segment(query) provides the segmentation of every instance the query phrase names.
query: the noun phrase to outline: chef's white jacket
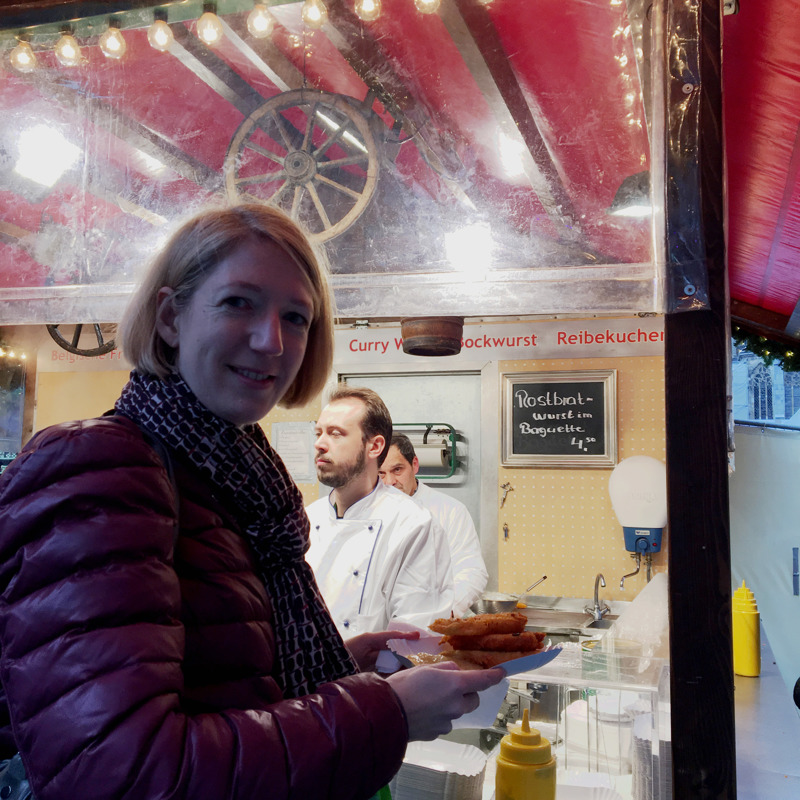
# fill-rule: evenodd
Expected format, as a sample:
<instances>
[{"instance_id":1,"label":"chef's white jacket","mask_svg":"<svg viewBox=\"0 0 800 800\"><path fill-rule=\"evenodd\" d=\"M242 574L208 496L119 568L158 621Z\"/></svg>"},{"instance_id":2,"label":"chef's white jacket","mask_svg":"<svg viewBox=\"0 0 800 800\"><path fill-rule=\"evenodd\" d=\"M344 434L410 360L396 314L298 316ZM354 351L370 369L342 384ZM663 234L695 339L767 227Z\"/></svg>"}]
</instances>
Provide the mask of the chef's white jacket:
<instances>
[{"instance_id":1,"label":"chef's white jacket","mask_svg":"<svg viewBox=\"0 0 800 800\"><path fill-rule=\"evenodd\" d=\"M455 593L454 612L455 616L462 616L482 594L488 582L488 573L482 556L479 538L469 511L464 504L452 497L418 481L417 489L411 497L422 507L427 509L445 531L450 549Z\"/></svg>"},{"instance_id":2,"label":"chef's white jacket","mask_svg":"<svg viewBox=\"0 0 800 800\"><path fill-rule=\"evenodd\" d=\"M374 490L347 510L342 519L337 519L330 494L311 504L306 509L311 522L310 545L306 557L313 570L323 597L343 638L349 638L358 633L389 629L393 620L401 620L424 628L436 618L449 617L453 606L454 594L449 548L446 537L431 515L394 487L387 487L379 479Z\"/></svg>"}]
</instances>

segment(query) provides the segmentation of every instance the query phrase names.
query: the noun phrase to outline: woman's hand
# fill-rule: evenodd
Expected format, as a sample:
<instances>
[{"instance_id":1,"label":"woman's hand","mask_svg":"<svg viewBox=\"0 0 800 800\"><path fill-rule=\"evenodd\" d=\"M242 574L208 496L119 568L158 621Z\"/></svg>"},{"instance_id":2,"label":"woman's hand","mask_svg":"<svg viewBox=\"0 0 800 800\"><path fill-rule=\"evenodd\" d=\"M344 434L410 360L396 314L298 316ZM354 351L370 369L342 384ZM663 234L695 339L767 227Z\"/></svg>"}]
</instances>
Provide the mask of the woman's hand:
<instances>
[{"instance_id":1,"label":"woman's hand","mask_svg":"<svg viewBox=\"0 0 800 800\"><path fill-rule=\"evenodd\" d=\"M367 671L374 671L377 658L380 652L387 649L387 642L392 639L403 639L414 640L419 638L419 631L410 631L389 630L385 631L363 633L346 640L345 644L362 672Z\"/></svg>"},{"instance_id":2,"label":"woman's hand","mask_svg":"<svg viewBox=\"0 0 800 800\"><path fill-rule=\"evenodd\" d=\"M431 740L450 731L452 727L452 720L476 709L479 704L478 692L497 684L504 678L505 672L499 668L483 670L460 670L453 662L416 667L398 672L386 678L403 705L408 723L410 740Z\"/></svg>"}]
</instances>

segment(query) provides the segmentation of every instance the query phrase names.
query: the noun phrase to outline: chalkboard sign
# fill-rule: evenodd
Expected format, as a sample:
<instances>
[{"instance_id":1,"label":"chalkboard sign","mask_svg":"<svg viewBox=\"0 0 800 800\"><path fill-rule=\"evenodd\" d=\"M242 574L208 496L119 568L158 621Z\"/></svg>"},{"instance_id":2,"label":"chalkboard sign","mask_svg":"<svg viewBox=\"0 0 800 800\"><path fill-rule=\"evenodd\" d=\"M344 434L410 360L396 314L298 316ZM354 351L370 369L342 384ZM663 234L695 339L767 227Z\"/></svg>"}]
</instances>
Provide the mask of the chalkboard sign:
<instances>
[{"instance_id":1,"label":"chalkboard sign","mask_svg":"<svg viewBox=\"0 0 800 800\"><path fill-rule=\"evenodd\" d=\"M504 389L502 466L611 467L617 463L616 386L616 370L574 372L516 373L503 375Z\"/></svg>"}]
</instances>

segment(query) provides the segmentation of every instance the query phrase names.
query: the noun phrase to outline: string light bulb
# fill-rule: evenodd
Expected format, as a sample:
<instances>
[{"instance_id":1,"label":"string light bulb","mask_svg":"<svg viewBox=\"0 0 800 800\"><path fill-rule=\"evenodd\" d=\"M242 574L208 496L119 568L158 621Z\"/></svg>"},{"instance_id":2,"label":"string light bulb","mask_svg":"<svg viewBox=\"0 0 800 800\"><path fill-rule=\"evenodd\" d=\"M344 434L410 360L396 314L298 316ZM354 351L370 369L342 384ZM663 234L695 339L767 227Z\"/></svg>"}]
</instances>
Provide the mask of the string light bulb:
<instances>
[{"instance_id":1,"label":"string light bulb","mask_svg":"<svg viewBox=\"0 0 800 800\"><path fill-rule=\"evenodd\" d=\"M25 39L20 39L18 45L12 49L9 55L11 65L18 71L24 73L32 72L37 67L37 59L29 42Z\"/></svg>"},{"instance_id":2,"label":"string light bulb","mask_svg":"<svg viewBox=\"0 0 800 800\"><path fill-rule=\"evenodd\" d=\"M427 14L435 13L439 8L441 0L414 0L416 8L420 13Z\"/></svg>"},{"instance_id":3,"label":"string light bulb","mask_svg":"<svg viewBox=\"0 0 800 800\"><path fill-rule=\"evenodd\" d=\"M274 19L269 13L267 7L262 3L256 3L254 7L249 14L247 20L247 28L251 35L256 38L266 38L270 36L274 27Z\"/></svg>"},{"instance_id":4,"label":"string light bulb","mask_svg":"<svg viewBox=\"0 0 800 800\"><path fill-rule=\"evenodd\" d=\"M356 0L355 7L355 13L362 21L372 21L378 18L381 12L381 0Z\"/></svg>"},{"instance_id":5,"label":"string light bulb","mask_svg":"<svg viewBox=\"0 0 800 800\"><path fill-rule=\"evenodd\" d=\"M55 54L58 61L64 66L70 67L79 65L82 59L80 47L72 34L71 28L63 28L62 34L55 47Z\"/></svg>"},{"instance_id":6,"label":"string light bulb","mask_svg":"<svg viewBox=\"0 0 800 800\"><path fill-rule=\"evenodd\" d=\"M119 22L115 20L110 20L108 29L99 37L99 47L106 57L114 59L121 59L125 53L127 46L126 42L120 30Z\"/></svg>"},{"instance_id":7,"label":"string light bulb","mask_svg":"<svg viewBox=\"0 0 800 800\"><path fill-rule=\"evenodd\" d=\"M196 29L198 37L208 46L213 46L217 44L222 40L224 32L221 21L217 15L213 4L204 4L204 12L198 20Z\"/></svg>"},{"instance_id":8,"label":"string light bulb","mask_svg":"<svg viewBox=\"0 0 800 800\"><path fill-rule=\"evenodd\" d=\"M167 52L174 40L174 35L167 21L166 13L162 11L156 11L153 24L149 28L147 33L148 41L153 48L161 52Z\"/></svg>"},{"instance_id":9,"label":"string light bulb","mask_svg":"<svg viewBox=\"0 0 800 800\"><path fill-rule=\"evenodd\" d=\"M315 29L319 29L326 23L328 16L328 11L322 0L305 0L302 7L301 13L301 17L304 23L309 27Z\"/></svg>"}]
</instances>

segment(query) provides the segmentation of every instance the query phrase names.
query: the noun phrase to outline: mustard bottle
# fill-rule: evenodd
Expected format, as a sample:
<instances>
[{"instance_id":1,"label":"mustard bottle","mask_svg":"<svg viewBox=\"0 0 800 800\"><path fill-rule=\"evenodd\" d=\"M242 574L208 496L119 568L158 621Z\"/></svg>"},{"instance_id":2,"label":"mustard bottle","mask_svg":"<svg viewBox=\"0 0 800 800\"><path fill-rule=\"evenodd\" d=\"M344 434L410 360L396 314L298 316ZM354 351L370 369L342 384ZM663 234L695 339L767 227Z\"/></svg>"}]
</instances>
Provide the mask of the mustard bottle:
<instances>
[{"instance_id":1,"label":"mustard bottle","mask_svg":"<svg viewBox=\"0 0 800 800\"><path fill-rule=\"evenodd\" d=\"M522 721L501 740L497 763L495 786L495 800L555 800L556 792L556 759L551 754L551 746L549 741L541 736L538 730L530 728L528 709L524 709Z\"/></svg>"},{"instance_id":2,"label":"mustard bottle","mask_svg":"<svg viewBox=\"0 0 800 800\"><path fill-rule=\"evenodd\" d=\"M746 587L744 579L741 586L733 593L732 610L733 665L736 675L754 677L759 676L761 663L760 632L760 616L753 592Z\"/></svg>"}]
</instances>

